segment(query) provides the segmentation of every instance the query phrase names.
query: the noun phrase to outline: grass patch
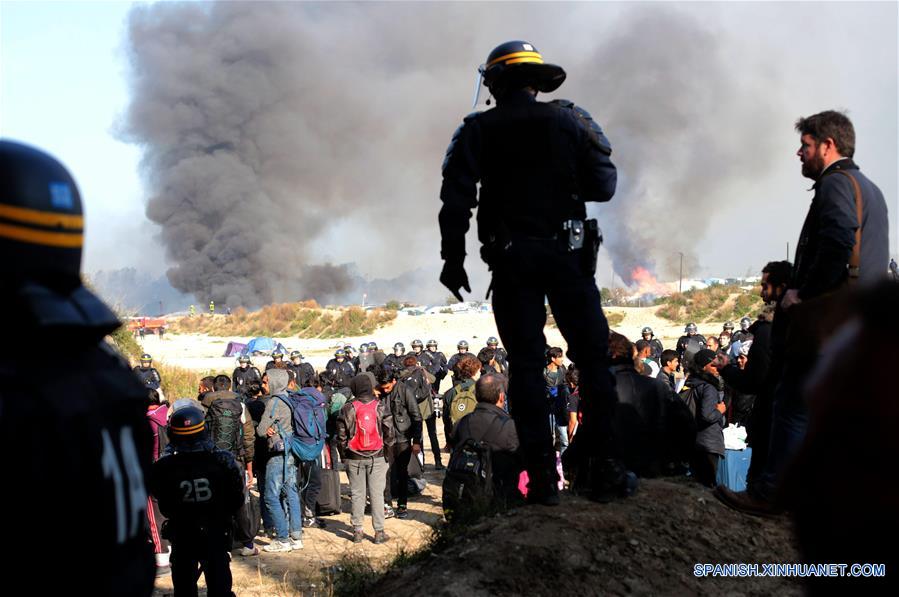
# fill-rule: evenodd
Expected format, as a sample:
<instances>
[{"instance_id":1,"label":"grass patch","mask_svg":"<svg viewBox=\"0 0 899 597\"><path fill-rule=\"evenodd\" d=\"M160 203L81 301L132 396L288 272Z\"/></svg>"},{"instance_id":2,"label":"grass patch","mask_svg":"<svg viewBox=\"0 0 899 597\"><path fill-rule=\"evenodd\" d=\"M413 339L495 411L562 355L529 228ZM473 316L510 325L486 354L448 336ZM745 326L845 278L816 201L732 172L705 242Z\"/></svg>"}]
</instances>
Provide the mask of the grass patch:
<instances>
[{"instance_id":1,"label":"grass patch","mask_svg":"<svg viewBox=\"0 0 899 597\"><path fill-rule=\"evenodd\" d=\"M620 312L606 312L606 316L608 323L610 327L614 327L620 325L625 318L625 314Z\"/></svg>"},{"instance_id":2,"label":"grass patch","mask_svg":"<svg viewBox=\"0 0 899 597\"><path fill-rule=\"evenodd\" d=\"M312 300L299 303L272 304L252 313L242 308L235 309L231 315L199 315L192 317L184 317L172 323L171 331L181 333L200 333L216 336L296 336L300 338L338 338L367 335L396 318L396 311L377 309L366 311L359 307L335 310L325 310Z\"/></svg>"},{"instance_id":3,"label":"grass patch","mask_svg":"<svg viewBox=\"0 0 899 597\"><path fill-rule=\"evenodd\" d=\"M756 294L735 285L714 285L704 289L695 289L658 299L655 304L662 306L657 310L657 316L676 322L690 321L698 323L709 321L721 321L736 320L747 315L752 316L763 307L763 302Z\"/></svg>"}]
</instances>

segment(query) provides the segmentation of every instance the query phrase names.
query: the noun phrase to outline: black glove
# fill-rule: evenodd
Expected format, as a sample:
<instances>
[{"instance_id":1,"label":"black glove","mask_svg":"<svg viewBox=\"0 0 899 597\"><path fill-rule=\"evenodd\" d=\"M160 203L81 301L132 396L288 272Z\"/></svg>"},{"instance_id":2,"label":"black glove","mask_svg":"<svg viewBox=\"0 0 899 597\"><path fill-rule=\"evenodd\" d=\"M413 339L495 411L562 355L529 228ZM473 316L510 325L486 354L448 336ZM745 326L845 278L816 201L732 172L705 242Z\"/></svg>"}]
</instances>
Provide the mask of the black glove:
<instances>
[{"instance_id":1,"label":"black glove","mask_svg":"<svg viewBox=\"0 0 899 597\"><path fill-rule=\"evenodd\" d=\"M464 288L469 293L471 293L467 274L464 268L464 259L453 259L451 260L446 260L439 279L442 284L450 290L457 300L462 302L463 298L460 292L460 288Z\"/></svg>"}]
</instances>

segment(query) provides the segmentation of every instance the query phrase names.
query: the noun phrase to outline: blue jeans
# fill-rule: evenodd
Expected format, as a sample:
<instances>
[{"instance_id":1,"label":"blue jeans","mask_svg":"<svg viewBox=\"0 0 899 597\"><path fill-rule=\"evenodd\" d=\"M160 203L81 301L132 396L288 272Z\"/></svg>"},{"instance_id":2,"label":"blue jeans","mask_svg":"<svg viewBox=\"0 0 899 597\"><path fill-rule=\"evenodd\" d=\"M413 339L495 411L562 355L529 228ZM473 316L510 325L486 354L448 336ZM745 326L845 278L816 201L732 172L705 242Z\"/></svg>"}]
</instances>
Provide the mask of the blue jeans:
<instances>
[{"instance_id":1,"label":"blue jeans","mask_svg":"<svg viewBox=\"0 0 899 597\"><path fill-rule=\"evenodd\" d=\"M559 450L560 454L564 454L569 445L568 432L568 427L561 425L556 425L555 428L560 446Z\"/></svg>"},{"instance_id":2,"label":"blue jeans","mask_svg":"<svg viewBox=\"0 0 899 597\"><path fill-rule=\"evenodd\" d=\"M277 538L285 542L289 536L296 539L302 538L302 511L297 483L297 464L292 454L287 454L286 472L285 468L285 455L283 453L271 455L266 467L265 482L266 487L264 499L273 523ZM287 513L281 501L282 491L286 494Z\"/></svg>"}]
</instances>

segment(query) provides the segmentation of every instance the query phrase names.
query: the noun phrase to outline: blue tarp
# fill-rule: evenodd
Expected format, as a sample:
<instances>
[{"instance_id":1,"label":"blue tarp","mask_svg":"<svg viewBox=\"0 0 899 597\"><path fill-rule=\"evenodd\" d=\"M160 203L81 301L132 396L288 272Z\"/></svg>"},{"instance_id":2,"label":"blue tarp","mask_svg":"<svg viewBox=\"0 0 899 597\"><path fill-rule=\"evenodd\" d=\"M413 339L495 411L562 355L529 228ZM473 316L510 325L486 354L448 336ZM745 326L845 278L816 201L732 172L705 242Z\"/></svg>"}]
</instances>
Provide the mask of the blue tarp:
<instances>
[{"instance_id":1,"label":"blue tarp","mask_svg":"<svg viewBox=\"0 0 899 597\"><path fill-rule=\"evenodd\" d=\"M229 357L234 356L241 355L248 345L241 343L232 341L228 343L225 352L223 356Z\"/></svg>"},{"instance_id":2,"label":"blue tarp","mask_svg":"<svg viewBox=\"0 0 899 597\"><path fill-rule=\"evenodd\" d=\"M243 350L241 354L248 354L265 353L269 354L277 349L283 352L287 352L282 344L278 343L271 338L265 337L257 337L250 341Z\"/></svg>"}]
</instances>

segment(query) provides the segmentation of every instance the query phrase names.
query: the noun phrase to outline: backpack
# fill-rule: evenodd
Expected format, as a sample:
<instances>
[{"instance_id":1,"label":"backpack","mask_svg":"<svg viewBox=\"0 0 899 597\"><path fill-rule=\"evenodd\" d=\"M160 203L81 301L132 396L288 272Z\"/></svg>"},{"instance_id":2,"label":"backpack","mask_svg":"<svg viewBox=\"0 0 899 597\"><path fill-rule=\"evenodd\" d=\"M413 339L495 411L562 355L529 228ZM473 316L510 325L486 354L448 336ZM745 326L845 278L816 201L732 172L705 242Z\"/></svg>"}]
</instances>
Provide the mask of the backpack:
<instances>
[{"instance_id":1,"label":"backpack","mask_svg":"<svg viewBox=\"0 0 899 597\"><path fill-rule=\"evenodd\" d=\"M454 387L455 394L449 407L451 421L454 426L465 416L473 412L477 404L475 393L475 384L473 383L466 388L463 383Z\"/></svg>"},{"instance_id":2,"label":"backpack","mask_svg":"<svg viewBox=\"0 0 899 597\"><path fill-rule=\"evenodd\" d=\"M381 425L378 400L372 400L366 404L359 401L353 401L352 403L356 417L355 433L348 443L348 448L352 451L358 453L377 451L383 448L384 442L381 432Z\"/></svg>"},{"instance_id":3,"label":"backpack","mask_svg":"<svg viewBox=\"0 0 899 597\"><path fill-rule=\"evenodd\" d=\"M686 384L678 395L679 400L686 406L690 413L691 417L695 420L696 414L696 405L695 398L693 394L693 387Z\"/></svg>"},{"instance_id":4,"label":"backpack","mask_svg":"<svg viewBox=\"0 0 899 597\"><path fill-rule=\"evenodd\" d=\"M229 451L237 458L241 458L243 425L241 418L243 411L243 403L236 398L222 398L213 401L207 409L206 421L210 438L218 449Z\"/></svg>"},{"instance_id":5,"label":"backpack","mask_svg":"<svg viewBox=\"0 0 899 597\"><path fill-rule=\"evenodd\" d=\"M399 380L411 390L412 390L416 400L419 404L431 396L431 387L422 372L416 369L410 374Z\"/></svg>"},{"instance_id":6,"label":"backpack","mask_svg":"<svg viewBox=\"0 0 899 597\"><path fill-rule=\"evenodd\" d=\"M290 450L298 460L306 462L316 460L321 453L327 436L326 429L325 398L315 390L315 394L304 390L297 392L289 392L286 397L279 396L289 407L292 413L293 433L289 439Z\"/></svg>"},{"instance_id":7,"label":"backpack","mask_svg":"<svg viewBox=\"0 0 899 597\"><path fill-rule=\"evenodd\" d=\"M492 449L483 441L500 417L496 417L479 441L470 437L452 451L442 488L442 502L445 519L450 523L470 521L485 513L492 507L494 500L494 490L492 466Z\"/></svg>"}]
</instances>

